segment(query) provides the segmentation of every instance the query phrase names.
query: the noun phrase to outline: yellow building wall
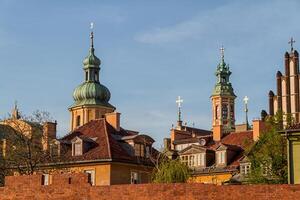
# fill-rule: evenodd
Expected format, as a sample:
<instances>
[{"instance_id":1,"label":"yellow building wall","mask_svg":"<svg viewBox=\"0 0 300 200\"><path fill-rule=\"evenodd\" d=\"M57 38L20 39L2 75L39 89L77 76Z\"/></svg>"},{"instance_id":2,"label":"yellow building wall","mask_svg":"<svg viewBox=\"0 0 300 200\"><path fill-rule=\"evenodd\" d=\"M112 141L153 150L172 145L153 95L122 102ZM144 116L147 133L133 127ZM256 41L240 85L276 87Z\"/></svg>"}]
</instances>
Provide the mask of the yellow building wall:
<instances>
[{"instance_id":1,"label":"yellow building wall","mask_svg":"<svg viewBox=\"0 0 300 200\"><path fill-rule=\"evenodd\" d=\"M293 141L292 148L293 162L292 162L294 181L295 184L300 184L300 142L298 141Z\"/></svg>"},{"instance_id":2,"label":"yellow building wall","mask_svg":"<svg viewBox=\"0 0 300 200\"><path fill-rule=\"evenodd\" d=\"M152 167L148 167L140 165L136 165L120 163L113 163L111 166L111 184L130 184L131 182L131 172L136 172L140 175L141 181L141 183L149 183L151 180Z\"/></svg>"},{"instance_id":3,"label":"yellow building wall","mask_svg":"<svg viewBox=\"0 0 300 200\"><path fill-rule=\"evenodd\" d=\"M220 185L225 182L230 180L232 178L232 174L230 173L224 173L222 174L211 174L199 175L191 176L188 181L188 182L197 183L202 183L215 184Z\"/></svg>"},{"instance_id":4,"label":"yellow building wall","mask_svg":"<svg viewBox=\"0 0 300 200\"><path fill-rule=\"evenodd\" d=\"M63 168L54 168L50 170L47 170L49 174L64 173L83 173L87 170L93 170L95 173L95 185L98 186L108 185L125 184L131 184L131 172L136 172L140 175L141 183L148 183L151 181L152 167L147 167L147 166L131 164L123 163L107 163L105 164L89 164L68 166ZM51 177L50 175L50 185L51 183ZM19 174L14 174L17 175Z\"/></svg>"},{"instance_id":5,"label":"yellow building wall","mask_svg":"<svg viewBox=\"0 0 300 200\"><path fill-rule=\"evenodd\" d=\"M69 170L70 172L79 173L79 172L83 172L86 170L94 170L95 172L95 185L99 186L100 185L109 185L111 184L110 180L111 168L110 164L103 164L99 165L100 164L96 165L90 165L78 166L70 167Z\"/></svg>"},{"instance_id":6,"label":"yellow building wall","mask_svg":"<svg viewBox=\"0 0 300 200\"><path fill-rule=\"evenodd\" d=\"M100 118L107 113L110 113L114 111L114 109L112 108L103 107L99 106L91 107L93 106L88 107L82 106L83 107L78 107L70 109L71 117L71 121L70 123L71 127L71 131L77 128L77 122L76 124L77 116L80 116L80 126L81 126L87 123L92 120L98 119Z\"/></svg>"}]
</instances>

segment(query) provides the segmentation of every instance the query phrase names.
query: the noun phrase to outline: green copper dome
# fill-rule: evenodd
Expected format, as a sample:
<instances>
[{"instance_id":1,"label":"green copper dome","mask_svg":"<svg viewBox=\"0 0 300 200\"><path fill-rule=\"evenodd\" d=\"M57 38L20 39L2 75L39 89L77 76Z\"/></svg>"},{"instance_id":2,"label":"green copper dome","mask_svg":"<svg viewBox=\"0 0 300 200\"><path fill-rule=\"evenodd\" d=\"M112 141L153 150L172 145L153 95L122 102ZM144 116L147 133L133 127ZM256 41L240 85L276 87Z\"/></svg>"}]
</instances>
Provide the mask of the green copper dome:
<instances>
[{"instance_id":1,"label":"green copper dome","mask_svg":"<svg viewBox=\"0 0 300 200\"><path fill-rule=\"evenodd\" d=\"M221 62L218 64L217 68L217 72L216 70L215 74L217 78L217 83L216 83L213 91L212 96L220 96L218 95L225 96L233 96L235 97L234 91L231 83L230 82L229 78L231 74L231 72L229 68L229 65L226 64L224 60L224 55L222 55L222 57Z\"/></svg>"},{"instance_id":2,"label":"green copper dome","mask_svg":"<svg viewBox=\"0 0 300 200\"><path fill-rule=\"evenodd\" d=\"M83 63L84 67L83 67L85 78L85 82L81 84L74 90L73 95L74 103L71 107L81 106L86 105L94 105L107 107L112 108L114 108L109 102L111 94L107 87L106 87L100 83L99 78L100 66L101 62L100 59L93 53L95 52L93 44L93 32L91 32L91 45L88 56L84 59Z\"/></svg>"},{"instance_id":3,"label":"green copper dome","mask_svg":"<svg viewBox=\"0 0 300 200\"><path fill-rule=\"evenodd\" d=\"M94 48L92 47L89 52L89 55L85 58L83 62L84 68L93 67L99 67L101 63L101 60L96 56L95 56L94 52Z\"/></svg>"},{"instance_id":4,"label":"green copper dome","mask_svg":"<svg viewBox=\"0 0 300 200\"><path fill-rule=\"evenodd\" d=\"M96 105L94 104L101 105L111 107L113 107L108 103L110 99L110 91L103 85L99 83L95 82L85 82L80 85L74 90L73 95L73 96L76 106L89 104L87 105Z\"/></svg>"}]
</instances>

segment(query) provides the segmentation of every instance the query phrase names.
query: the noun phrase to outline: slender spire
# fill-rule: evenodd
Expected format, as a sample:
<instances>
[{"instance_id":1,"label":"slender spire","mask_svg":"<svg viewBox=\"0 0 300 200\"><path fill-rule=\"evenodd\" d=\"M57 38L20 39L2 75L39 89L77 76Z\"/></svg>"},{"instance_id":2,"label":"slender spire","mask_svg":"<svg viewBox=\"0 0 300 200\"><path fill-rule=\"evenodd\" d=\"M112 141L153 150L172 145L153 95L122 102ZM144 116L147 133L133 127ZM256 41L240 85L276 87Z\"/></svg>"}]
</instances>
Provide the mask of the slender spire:
<instances>
[{"instance_id":1,"label":"slender spire","mask_svg":"<svg viewBox=\"0 0 300 200\"><path fill-rule=\"evenodd\" d=\"M221 55L221 61L224 62L224 57L225 47L224 49L223 44L220 49Z\"/></svg>"},{"instance_id":2,"label":"slender spire","mask_svg":"<svg viewBox=\"0 0 300 200\"><path fill-rule=\"evenodd\" d=\"M246 122L247 130L249 128L248 115L248 103L249 99L246 95L243 100L245 105L245 111L244 109L245 112L246 118Z\"/></svg>"},{"instance_id":3,"label":"slender spire","mask_svg":"<svg viewBox=\"0 0 300 200\"><path fill-rule=\"evenodd\" d=\"M183 102L183 98L182 100L180 96L179 95L176 101L178 108L178 128L181 128L182 124L181 113L181 105Z\"/></svg>"},{"instance_id":4,"label":"slender spire","mask_svg":"<svg viewBox=\"0 0 300 200\"><path fill-rule=\"evenodd\" d=\"M93 32L94 24L92 21L90 24L91 33L90 33L91 47L93 50L94 46L94 33Z\"/></svg>"},{"instance_id":5,"label":"slender spire","mask_svg":"<svg viewBox=\"0 0 300 200\"><path fill-rule=\"evenodd\" d=\"M289 42L287 43L290 44L291 48L291 53L293 50L293 45L296 41L292 38L294 37L291 37Z\"/></svg>"},{"instance_id":6,"label":"slender spire","mask_svg":"<svg viewBox=\"0 0 300 200\"><path fill-rule=\"evenodd\" d=\"M13 110L12 111L12 118L15 119L19 119L20 117L18 108L17 103L17 101L15 101Z\"/></svg>"}]
</instances>

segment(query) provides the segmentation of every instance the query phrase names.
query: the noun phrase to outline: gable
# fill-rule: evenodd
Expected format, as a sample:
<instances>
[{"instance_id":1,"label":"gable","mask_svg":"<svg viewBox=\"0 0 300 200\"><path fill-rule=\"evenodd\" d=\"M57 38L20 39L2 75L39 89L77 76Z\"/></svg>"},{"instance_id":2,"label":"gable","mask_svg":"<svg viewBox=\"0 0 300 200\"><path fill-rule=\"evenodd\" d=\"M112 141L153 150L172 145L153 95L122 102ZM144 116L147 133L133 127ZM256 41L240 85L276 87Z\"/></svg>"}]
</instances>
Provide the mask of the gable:
<instances>
[{"instance_id":1,"label":"gable","mask_svg":"<svg viewBox=\"0 0 300 200\"><path fill-rule=\"evenodd\" d=\"M199 153L205 153L206 151L206 149L198 145L192 145L188 147L187 147L179 152L179 155L196 154Z\"/></svg>"}]
</instances>

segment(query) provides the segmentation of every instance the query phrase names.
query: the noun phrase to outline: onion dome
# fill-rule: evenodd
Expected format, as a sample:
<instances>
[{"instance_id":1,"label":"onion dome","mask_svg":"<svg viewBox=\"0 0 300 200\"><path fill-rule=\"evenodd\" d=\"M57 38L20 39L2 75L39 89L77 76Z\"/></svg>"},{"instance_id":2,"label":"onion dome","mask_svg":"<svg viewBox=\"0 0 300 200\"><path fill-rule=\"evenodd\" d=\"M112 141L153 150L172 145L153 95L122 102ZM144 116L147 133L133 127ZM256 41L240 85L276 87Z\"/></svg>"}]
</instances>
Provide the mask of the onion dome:
<instances>
[{"instance_id":1,"label":"onion dome","mask_svg":"<svg viewBox=\"0 0 300 200\"><path fill-rule=\"evenodd\" d=\"M73 93L73 97L75 102L81 102L81 106L83 104L102 104L104 105L108 103L110 99L110 92L107 87L99 83L93 82L85 82L77 87L74 91Z\"/></svg>"},{"instance_id":2,"label":"onion dome","mask_svg":"<svg viewBox=\"0 0 300 200\"><path fill-rule=\"evenodd\" d=\"M90 37L91 41L91 45L88 56L84 59L83 63L84 67L83 68L85 76L85 82L81 84L76 88L75 89L73 93L73 98L75 102L71 107L72 108L73 107L85 105L97 105L107 107L114 108L109 102L111 95L109 89L100 83L99 78L100 66L101 62L99 58L94 54L95 51L93 41L93 33L92 31Z\"/></svg>"},{"instance_id":3,"label":"onion dome","mask_svg":"<svg viewBox=\"0 0 300 200\"><path fill-rule=\"evenodd\" d=\"M225 95L230 96L236 96L234 93L234 91L229 79L230 79L231 72L229 68L229 65L225 63L224 56L224 49L223 47L219 50L221 50L221 60L217 67L215 74L217 78L217 82L215 85L212 95L213 96Z\"/></svg>"}]
</instances>

